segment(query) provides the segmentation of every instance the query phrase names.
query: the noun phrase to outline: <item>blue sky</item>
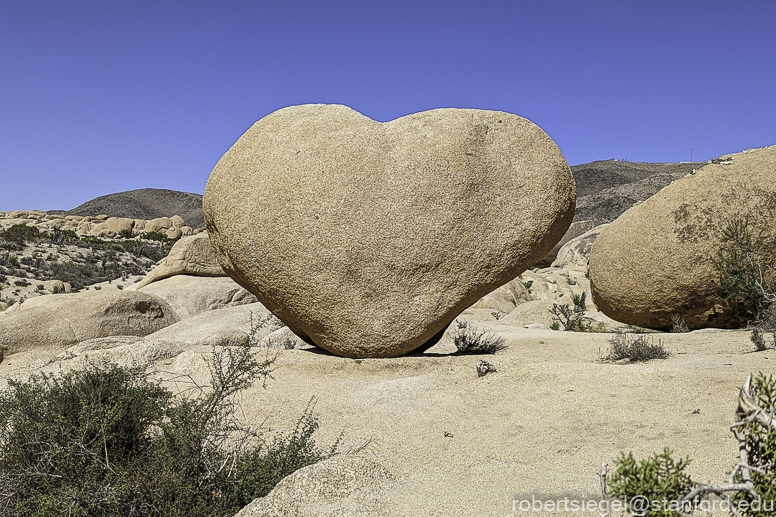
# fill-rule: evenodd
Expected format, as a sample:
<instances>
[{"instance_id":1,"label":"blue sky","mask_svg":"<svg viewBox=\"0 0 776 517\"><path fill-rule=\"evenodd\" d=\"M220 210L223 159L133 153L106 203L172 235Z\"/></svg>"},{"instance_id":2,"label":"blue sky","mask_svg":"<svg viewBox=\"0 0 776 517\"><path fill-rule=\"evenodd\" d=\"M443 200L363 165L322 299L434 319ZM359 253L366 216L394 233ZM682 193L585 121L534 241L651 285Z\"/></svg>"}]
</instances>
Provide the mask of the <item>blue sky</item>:
<instances>
[{"instance_id":1,"label":"blue sky","mask_svg":"<svg viewBox=\"0 0 776 517\"><path fill-rule=\"evenodd\" d=\"M680 0L404 1L259 1L138 0L64 1L0 0L0 209L69 209L100 195L145 187L164 188L201 193L215 162L253 122L284 106L307 103L341 103L381 122L432 108L457 107L501 110L527 117L550 133L571 165L610 158L638 161L676 161L707 160L725 153L776 144L776 2L769 0L707 1Z\"/></svg>"}]
</instances>

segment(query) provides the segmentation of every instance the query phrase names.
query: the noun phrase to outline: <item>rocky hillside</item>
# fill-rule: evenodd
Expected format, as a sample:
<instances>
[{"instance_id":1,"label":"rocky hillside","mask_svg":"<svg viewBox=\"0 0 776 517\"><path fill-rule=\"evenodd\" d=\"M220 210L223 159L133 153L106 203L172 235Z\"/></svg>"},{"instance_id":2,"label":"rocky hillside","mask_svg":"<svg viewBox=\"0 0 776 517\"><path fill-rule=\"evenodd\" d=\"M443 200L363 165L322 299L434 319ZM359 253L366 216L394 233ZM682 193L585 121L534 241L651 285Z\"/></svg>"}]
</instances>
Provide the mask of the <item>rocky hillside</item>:
<instances>
[{"instance_id":1,"label":"rocky hillside","mask_svg":"<svg viewBox=\"0 0 776 517\"><path fill-rule=\"evenodd\" d=\"M577 186L577 202L574 221L593 220L595 225L611 222L634 204L644 201L672 182L689 174L707 164L707 162L651 163L630 162L613 159L602 161L596 161L571 167Z\"/></svg>"},{"instance_id":2,"label":"rocky hillside","mask_svg":"<svg viewBox=\"0 0 776 517\"><path fill-rule=\"evenodd\" d=\"M111 217L149 220L164 217L171 217L177 214L184 219L186 225L192 228L204 227L204 219L202 211L202 194L181 192L173 190L146 188L101 196L86 202L71 210L65 211L54 211L48 212L64 215L90 216L107 215Z\"/></svg>"}]
</instances>

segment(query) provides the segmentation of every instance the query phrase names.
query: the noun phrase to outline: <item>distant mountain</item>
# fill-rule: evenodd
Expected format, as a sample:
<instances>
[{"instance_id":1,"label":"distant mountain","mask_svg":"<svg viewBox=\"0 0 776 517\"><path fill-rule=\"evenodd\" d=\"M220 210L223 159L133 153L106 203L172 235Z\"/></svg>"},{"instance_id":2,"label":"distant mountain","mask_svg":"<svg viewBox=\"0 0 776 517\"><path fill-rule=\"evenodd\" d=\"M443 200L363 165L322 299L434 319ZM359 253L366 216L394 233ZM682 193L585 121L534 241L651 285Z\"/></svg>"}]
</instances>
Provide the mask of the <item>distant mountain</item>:
<instances>
[{"instance_id":1,"label":"distant mountain","mask_svg":"<svg viewBox=\"0 0 776 517\"><path fill-rule=\"evenodd\" d=\"M592 220L597 224L610 222L636 203L644 201L672 182L704 166L707 162L651 163L630 162L615 160L605 160L570 167L577 186L577 202L574 220Z\"/></svg>"},{"instance_id":2,"label":"distant mountain","mask_svg":"<svg viewBox=\"0 0 776 517\"><path fill-rule=\"evenodd\" d=\"M171 190L147 188L101 196L87 202L71 210L65 211L51 211L55 213L68 215L95 216L105 214L112 217L122 217L148 220L160 217L170 217L177 214L185 220L187 225L193 228L198 228L204 226L204 219L202 207L202 195Z\"/></svg>"}]
</instances>

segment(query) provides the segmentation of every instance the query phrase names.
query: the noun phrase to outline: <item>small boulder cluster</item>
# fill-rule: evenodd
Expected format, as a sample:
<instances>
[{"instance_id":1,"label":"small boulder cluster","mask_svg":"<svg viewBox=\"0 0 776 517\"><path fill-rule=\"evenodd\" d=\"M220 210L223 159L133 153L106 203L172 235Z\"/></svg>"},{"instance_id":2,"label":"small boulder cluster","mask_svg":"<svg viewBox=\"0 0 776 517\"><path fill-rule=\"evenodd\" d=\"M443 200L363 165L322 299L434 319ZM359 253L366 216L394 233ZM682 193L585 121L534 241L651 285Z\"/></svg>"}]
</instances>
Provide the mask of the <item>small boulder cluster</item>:
<instances>
[{"instance_id":1,"label":"small boulder cluster","mask_svg":"<svg viewBox=\"0 0 776 517\"><path fill-rule=\"evenodd\" d=\"M177 215L170 217L162 217L149 220L115 217L109 217L108 215L88 216L50 214L37 210L17 210L6 212L0 212L0 229L9 227L16 224L22 224L36 227L42 232L50 233L60 230L72 230L78 237L89 236L108 238L113 238L122 236L133 237L153 232L161 234L171 240L176 240L183 236L192 235L201 232L202 228L196 229L187 226L183 218Z\"/></svg>"}]
</instances>

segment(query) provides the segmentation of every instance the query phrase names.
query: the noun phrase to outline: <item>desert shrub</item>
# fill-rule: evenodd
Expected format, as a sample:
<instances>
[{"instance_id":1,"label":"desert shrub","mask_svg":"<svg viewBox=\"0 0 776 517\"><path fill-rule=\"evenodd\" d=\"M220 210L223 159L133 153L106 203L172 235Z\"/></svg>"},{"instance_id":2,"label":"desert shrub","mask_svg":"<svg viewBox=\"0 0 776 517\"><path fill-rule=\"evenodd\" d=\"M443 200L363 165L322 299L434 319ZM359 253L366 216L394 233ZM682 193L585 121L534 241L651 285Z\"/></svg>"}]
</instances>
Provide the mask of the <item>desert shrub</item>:
<instances>
[{"instance_id":1,"label":"desert shrub","mask_svg":"<svg viewBox=\"0 0 776 517\"><path fill-rule=\"evenodd\" d=\"M585 312L586 308L586 301L585 303L586 293L584 292L580 294L573 293L571 296L571 299L575 309L581 312Z\"/></svg>"},{"instance_id":2,"label":"desert shrub","mask_svg":"<svg viewBox=\"0 0 776 517\"><path fill-rule=\"evenodd\" d=\"M610 348L608 354L602 357L602 360L606 362L615 362L623 360L628 360L631 362L642 362L654 359L664 359L672 355L663 346L660 340L656 346L652 340L643 334L636 336L631 335L626 332L617 331L609 340Z\"/></svg>"},{"instance_id":3,"label":"desert shrub","mask_svg":"<svg viewBox=\"0 0 776 517\"><path fill-rule=\"evenodd\" d=\"M761 311L755 321L751 326L751 331L750 338L758 351L762 351L770 349L776 348L776 305L772 304L768 308Z\"/></svg>"},{"instance_id":4,"label":"desert shrub","mask_svg":"<svg viewBox=\"0 0 776 517\"><path fill-rule=\"evenodd\" d=\"M17 268L19 267L19 260L17 256L15 255L8 255L7 258L7 262L10 267Z\"/></svg>"},{"instance_id":5,"label":"desert shrub","mask_svg":"<svg viewBox=\"0 0 776 517\"><path fill-rule=\"evenodd\" d=\"M719 236L720 248L711 258L711 262L719 277L719 297L738 312L742 319L755 320L761 311L776 300L776 291L774 290L776 258L776 252L768 246L766 241L767 233L764 229L754 230L748 219L739 217L734 217L727 221Z\"/></svg>"},{"instance_id":6,"label":"desert shrub","mask_svg":"<svg viewBox=\"0 0 776 517\"><path fill-rule=\"evenodd\" d=\"M560 330L580 332L601 332L605 330L605 325L599 322L594 326L592 320L584 316L586 305L585 299L586 293L572 294L571 299L572 299L573 307L566 304L560 304L554 303L550 311L553 316L550 328L553 330Z\"/></svg>"},{"instance_id":7,"label":"desert shrub","mask_svg":"<svg viewBox=\"0 0 776 517\"><path fill-rule=\"evenodd\" d=\"M29 226L22 224L17 224L8 228L0 233L0 240L12 243L23 245L28 242L37 240L40 236L40 232L38 228L34 226Z\"/></svg>"},{"instance_id":8,"label":"desert shrub","mask_svg":"<svg viewBox=\"0 0 776 517\"><path fill-rule=\"evenodd\" d=\"M636 461L631 453L626 455L622 452L614 464L615 470L609 474L605 468L601 475L605 495L631 502L647 503L646 507L630 508L632 514L653 517L689 515L710 515L703 506L712 494L727 504L731 516L772 517L776 508L776 394L776 379L759 373L753 380L750 375L739 395L739 404L732 430L739 444L739 460L730 474L726 485L698 484L684 472L691 459L674 460L671 451L666 448L662 454L655 454L646 460Z\"/></svg>"},{"instance_id":9,"label":"desert shrub","mask_svg":"<svg viewBox=\"0 0 776 517\"><path fill-rule=\"evenodd\" d=\"M677 461L673 459L671 450L667 448L660 454L655 454L645 460L636 461L632 453L622 454L614 463L615 469L607 480L610 495L628 502L643 497L650 501L660 501L665 498L669 501L679 501L692 490L695 484L684 471L690 462L689 458ZM637 508L630 508L632 513L649 517L669 517L679 516L677 512L661 509L651 509L643 513Z\"/></svg>"},{"instance_id":10,"label":"desert shrub","mask_svg":"<svg viewBox=\"0 0 776 517\"><path fill-rule=\"evenodd\" d=\"M122 229L119 233L119 237L121 238L128 239L132 238L132 231L128 229Z\"/></svg>"},{"instance_id":11,"label":"desert shrub","mask_svg":"<svg viewBox=\"0 0 776 517\"><path fill-rule=\"evenodd\" d=\"M51 267L51 274L52 278L60 281L70 283L75 289L80 289L87 285L91 285L100 281L97 276L95 268L90 264L81 264L70 261L60 263L54 263Z\"/></svg>"},{"instance_id":12,"label":"desert shrub","mask_svg":"<svg viewBox=\"0 0 776 517\"><path fill-rule=\"evenodd\" d=\"M79 263L71 261L50 264L47 273L47 277L69 283L74 287L79 289L85 286L135 275L145 274L144 268L134 262L126 263L116 260L111 260L106 256L97 260L93 257L87 257L86 263Z\"/></svg>"},{"instance_id":13,"label":"desert shrub","mask_svg":"<svg viewBox=\"0 0 776 517\"><path fill-rule=\"evenodd\" d=\"M153 240L157 241L166 242L169 240L165 234L155 231L150 231L152 232L147 232L142 235L142 238L148 240Z\"/></svg>"},{"instance_id":14,"label":"desert shrub","mask_svg":"<svg viewBox=\"0 0 776 517\"><path fill-rule=\"evenodd\" d=\"M48 234L48 238L52 244L60 245L67 244L71 244L80 242L79 238L75 231L70 229L65 229L55 228Z\"/></svg>"},{"instance_id":15,"label":"desert shrub","mask_svg":"<svg viewBox=\"0 0 776 517\"><path fill-rule=\"evenodd\" d=\"M112 364L96 364L60 375L35 374L27 382L11 380L0 397L0 465L0 515L48 516L53 515L112 516L121 515L164 516L231 516L256 497L266 495L278 481L295 470L335 454L339 440L329 450L320 450L312 436L319 425L309 404L293 432L265 442L257 431L235 420L235 395L258 381L265 382L272 372L274 358L257 359L248 340L236 347L215 348L209 363L211 377L210 386L204 389L192 383L190 392L177 396L150 378L143 367L123 367Z\"/></svg>"},{"instance_id":16,"label":"desert shrub","mask_svg":"<svg viewBox=\"0 0 776 517\"><path fill-rule=\"evenodd\" d=\"M26 287L32 284L28 281L24 279L14 280L14 285L18 287Z\"/></svg>"},{"instance_id":17,"label":"desert shrub","mask_svg":"<svg viewBox=\"0 0 776 517\"><path fill-rule=\"evenodd\" d=\"M772 517L776 508L776 442L776 380L772 375L766 376L760 372L753 380L753 395L758 407L751 411L749 417L742 420L745 424L737 429L737 435L740 444L745 446L753 489L756 494L746 491L737 492L733 499L738 502L746 502L751 509L758 496L761 500L760 510L747 511L743 514L755 517ZM738 468L732 481L738 483L745 482L743 470ZM758 411L764 418L756 419ZM769 503L763 506L762 501Z\"/></svg>"},{"instance_id":18,"label":"desert shrub","mask_svg":"<svg viewBox=\"0 0 776 517\"><path fill-rule=\"evenodd\" d=\"M583 315L577 308L564 304L553 303L553 307L549 310L553 317L554 328L558 330L562 327L565 331L573 330L579 327L582 321Z\"/></svg>"},{"instance_id":19,"label":"desert shrub","mask_svg":"<svg viewBox=\"0 0 776 517\"><path fill-rule=\"evenodd\" d=\"M674 314L672 317L672 326L671 333L684 333L691 332L685 320L678 315Z\"/></svg>"},{"instance_id":20,"label":"desert shrub","mask_svg":"<svg viewBox=\"0 0 776 517\"><path fill-rule=\"evenodd\" d=\"M457 349L457 354L477 355L484 354L494 354L507 348L503 338L487 332L478 330L474 326L470 326L465 320L457 320L457 331L452 338Z\"/></svg>"}]
</instances>

